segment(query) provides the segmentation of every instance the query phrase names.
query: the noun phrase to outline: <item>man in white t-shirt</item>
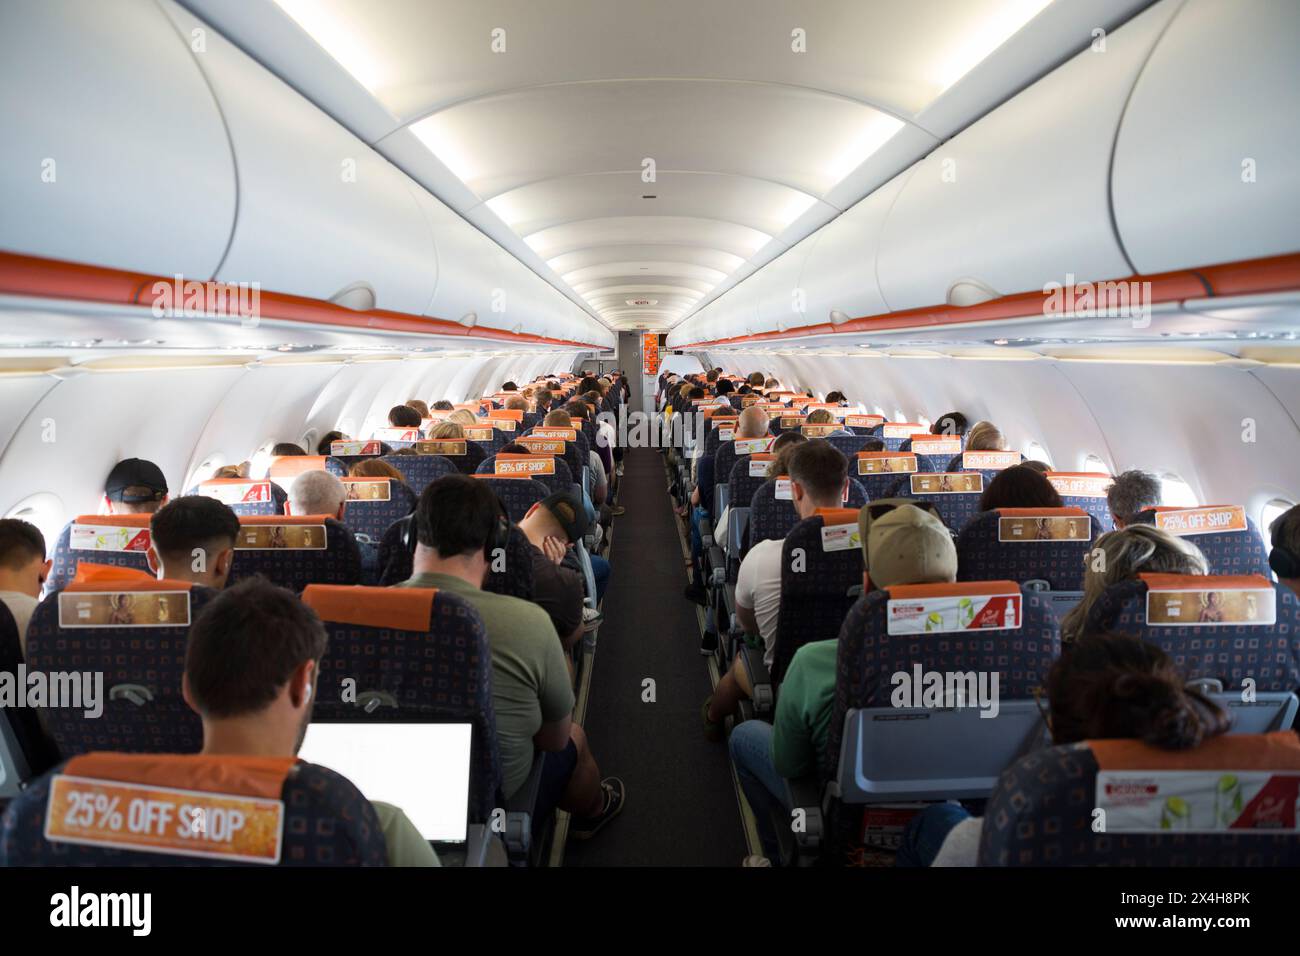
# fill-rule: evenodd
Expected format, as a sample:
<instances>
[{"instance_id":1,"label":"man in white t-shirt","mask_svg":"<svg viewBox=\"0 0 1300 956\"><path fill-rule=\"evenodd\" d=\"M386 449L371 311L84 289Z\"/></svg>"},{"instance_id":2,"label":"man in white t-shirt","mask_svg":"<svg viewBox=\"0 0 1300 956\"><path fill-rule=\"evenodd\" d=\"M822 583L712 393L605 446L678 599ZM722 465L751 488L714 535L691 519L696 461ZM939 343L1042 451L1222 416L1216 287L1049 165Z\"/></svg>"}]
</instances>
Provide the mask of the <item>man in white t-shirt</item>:
<instances>
[{"instance_id":1,"label":"man in white t-shirt","mask_svg":"<svg viewBox=\"0 0 1300 956\"><path fill-rule=\"evenodd\" d=\"M46 545L42 534L34 525L20 519L0 519L0 598L15 620L20 647L25 655L27 626L38 603L42 588L53 563L46 559Z\"/></svg>"},{"instance_id":2,"label":"man in white t-shirt","mask_svg":"<svg viewBox=\"0 0 1300 956\"><path fill-rule=\"evenodd\" d=\"M764 663L770 668L773 660L780 606L783 540L767 540L754 545L741 563L735 595L737 619L747 634L758 634L764 642ZM823 440L813 439L798 446L788 457L793 507L801 520L814 516L818 508L837 508L842 506L847 488L847 460L838 450ZM704 704L703 716L706 738L722 740L724 719L733 713L739 701L753 694L743 663L735 661Z\"/></svg>"}]
</instances>

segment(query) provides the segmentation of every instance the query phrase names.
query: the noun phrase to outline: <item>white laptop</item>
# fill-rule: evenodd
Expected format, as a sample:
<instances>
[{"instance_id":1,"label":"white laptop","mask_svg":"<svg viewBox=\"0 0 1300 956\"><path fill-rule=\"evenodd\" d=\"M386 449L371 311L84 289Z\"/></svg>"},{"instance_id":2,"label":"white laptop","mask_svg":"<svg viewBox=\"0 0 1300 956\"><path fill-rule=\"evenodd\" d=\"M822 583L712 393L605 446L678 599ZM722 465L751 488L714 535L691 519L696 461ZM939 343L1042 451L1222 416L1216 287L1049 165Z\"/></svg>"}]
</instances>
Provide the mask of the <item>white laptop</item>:
<instances>
[{"instance_id":1,"label":"white laptop","mask_svg":"<svg viewBox=\"0 0 1300 956\"><path fill-rule=\"evenodd\" d=\"M462 842L466 839L472 726L468 723L311 723L298 756L303 760L329 768L347 778L370 800L390 803L402 810L426 840L444 843Z\"/></svg>"}]
</instances>

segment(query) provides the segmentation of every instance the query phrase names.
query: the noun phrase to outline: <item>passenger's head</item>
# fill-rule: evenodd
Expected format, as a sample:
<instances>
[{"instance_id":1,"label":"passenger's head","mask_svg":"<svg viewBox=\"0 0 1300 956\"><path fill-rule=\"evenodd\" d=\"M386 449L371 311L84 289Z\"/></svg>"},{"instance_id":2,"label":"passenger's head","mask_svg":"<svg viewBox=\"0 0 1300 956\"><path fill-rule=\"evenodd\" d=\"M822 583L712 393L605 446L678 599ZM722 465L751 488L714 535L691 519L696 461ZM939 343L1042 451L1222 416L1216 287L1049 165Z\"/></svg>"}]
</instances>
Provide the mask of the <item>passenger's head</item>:
<instances>
[{"instance_id":1,"label":"passenger's head","mask_svg":"<svg viewBox=\"0 0 1300 956\"><path fill-rule=\"evenodd\" d=\"M749 374L747 381L752 388L759 388L763 387L765 380L764 372L756 371Z\"/></svg>"},{"instance_id":2,"label":"passenger's head","mask_svg":"<svg viewBox=\"0 0 1300 956\"><path fill-rule=\"evenodd\" d=\"M419 428L423 419L419 412L408 405L396 405L388 412L388 421L390 426L396 428Z\"/></svg>"},{"instance_id":3,"label":"passenger's head","mask_svg":"<svg viewBox=\"0 0 1300 956\"><path fill-rule=\"evenodd\" d=\"M516 383L512 381L506 381L501 387L501 392L508 392L517 391L518 387Z\"/></svg>"},{"instance_id":4,"label":"passenger's head","mask_svg":"<svg viewBox=\"0 0 1300 956\"><path fill-rule=\"evenodd\" d=\"M968 422L965 416L959 412L948 412L941 416L933 422L930 430L932 434L962 436L967 434L968 428Z\"/></svg>"},{"instance_id":5,"label":"passenger's head","mask_svg":"<svg viewBox=\"0 0 1300 956\"><path fill-rule=\"evenodd\" d=\"M957 574L957 554L951 534L938 516L927 507L920 507L906 499L885 499L865 505L859 513L859 526L866 569L872 586L878 589L901 585L954 582Z\"/></svg>"},{"instance_id":6,"label":"passenger's head","mask_svg":"<svg viewBox=\"0 0 1300 956\"><path fill-rule=\"evenodd\" d=\"M476 586L481 586L491 558L490 551L499 523L503 520L501 506L493 491L485 482L463 475L447 475L426 486L420 497L415 514L418 544L414 558L415 573L437 572L452 574Z\"/></svg>"},{"instance_id":7,"label":"passenger's head","mask_svg":"<svg viewBox=\"0 0 1300 956\"><path fill-rule=\"evenodd\" d=\"M251 462L246 461L236 465L227 465L216 468L211 477L214 479L243 479L249 477L251 469Z\"/></svg>"},{"instance_id":8,"label":"passenger's head","mask_svg":"<svg viewBox=\"0 0 1300 956\"><path fill-rule=\"evenodd\" d=\"M844 404L847 400L843 392L838 390L834 390L827 393L824 400L828 403Z\"/></svg>"},{"instance_id":9,"label":"passenger's head","mask_svg":"<svg viewBox=\"0 0 1300 956\"><path fill-rule=\"evenodd\" d=\"M706 375L706 379L708 383L712 384L718 381L719 375L719 370L715 368L707 371Z\"/></svg>"},{"instance_id":10,"label":"passenger's head","mask_svg":"<svg viewBox=\"0 0 1300 956\"><path fill-rule=\"evenodd\" d=\"M545 417L544 424L546 427L569 428L573 425L572 418L567 410L558 409L548 413Z\"/></svg>"},{"instance_id":11,"label":"passenger's head","mask_svg":"<svg viewBox=\"0 0 1300 956\"><path fill-rule=\"evenodd\" d=\"M377 458L368 458L354 463L349 469L349 477L360 478L387 478L399 481L405 481L403 474L389 463Z\"/></svg>"},{"instance_id":12,"label":"passenger's head","mask_svg":"<svg viewBox=\"0 0 1300 956\"><path fill-rule=\"evenodd\" d=\"M828 409L815 409L807 416L806 423L815 425L820 424L834 424L836 420L832 414Z\"/></svg>"},{"instance_id":13,"label":"passenger's head","mask_svg":"<svg viewBox=\"0 0 1300 956\"><path fill-rule=\"evenodd\" d=\"M565 545L576 544L587 532L589 524L582 500L571 492L557 492L532 505L519 524L520 528L534 545L540 549L546 538L553 537Z\"/></svg>"},{"instance_id":14,"label":"passenger's head","mask_svg":"<svg viewBox=\"0 0 1300 956\"><path fill-rule=\"evenodd\" d=\"M504 407L509 410L515 410L527 412L529 407L527 399L523 395L518 395L507 399Z\"/></svg>"},{"instance_id":15,"label":"passenger's head","mask_svg":"<svg viewBox=\"0 0 1300 956\"><path fill-rule=\"evenodd\" d=\"M767 413L762 409L756 406L752 406L739 414L736 437L743 438L757 438L765 436L768 432L769 420Z\"/></svg>"},{"instance_id":16,"label":"passenger's head","mask_svg":"<svg viewBox=\"0 0 1300 956\"><path fill-rule=\"evenodd\" d=\"M766 477L772 478L789 474L789 458L797 446L807 442L808 438L797 431L784 431L773 440L770 450L774 457L767 470Z\"/></svg>"},{"instance_id":17,"label":"passenger's head","mask_svg":"<svg viewBox=\"0 0 1300 956\"><path fill-rule=\"evenodd\" d=\"M447 420L439 423L433 427L429 434L430 439L463 439L465 435L464 427L458 422Z\"/></svg>"},{"instance_id":18,"label":"passenger's head","mask_svg":"<svg viewBox=\"0 0 1300 956\"><path fill-rule=\"evenodd\" d=\"M42 534L35 525L17 518L0 519L0 591L15 591L38 599L53 563L46 559L46 545Z\"/></svg>"},{"instance_id":19,"label":"passenger's head","mask_svg":"<svg viewBox=\"0 0 1300 956\"><path fill-rule=\"evenodd\" d=\"M969 451L1005 451L1007 447L1007 441L999 429L991 423L986 421L980 421L970 427L966 434L965 449Z\"/></svg>"},{"instance_id":20,"label":"passenger's head","mask_svg":"<svg viewBox=\"0 0 1300 956\"><path fill-rule=\"evenodd\" d=\"M338 441L345 440L347 436L341 431L334 430L326 433L322 436L317 445L317 454L327 456L331 454L331 446L334 441Z\"/></svg>"},{"instance_id":21,"label":"passenger's head","mask_svg":"<svg viewBox=\"0 0 1300 956\"><path fill-rule=\"evenodd\" d=\"M694 386L688 391L687 398L692 401L703 399L707 397L705 389L699 386Z\"/></svg>"},{"instance_id":22,"label":"passenger's head","mask_svg":"<svg viewBox=\"0 0 1300 956\"><path fill-rule=\"evenodd\" d=\"M110 472L105 482L104 500L106 513L112 514L133 513L153 513L167 501L168 486L161 469L152 462L137 458L130 458L117 463Z\"/></svg>"},{"instance_id":23,"label":"passenger's head","mask_svg":"<svg viewBox=\"0 0 1300 956\"><path fill-rule=\"evenodd\" d=\"M432 410L437 411L444 411L451 412L455 410L454 404L448 400L438 400L432 405Z\"/></svg>"},{"instance_id":24,"label":"passenger's head","mask_svg":"<svg viewBox=\"0 0 1300 956\"><path fill-rule=\"evenodd\" d=\"M1129 525L1142 510L1158 506L1162 503L1162 494L1161 483L1155 475L1136 469L1126 471L1115 477L1107 492L1107 502L1117 529Z\"/></svg>"},{"instance_id":25,"label":"passenger's head","mask_svg":"<svg viewBox=\"0 0 1300 956\"><path fill-rule=\"evenodd\" d=\"M326 630L316 614L289 591L258 577L240 581L208 602L189 629L182 689L185 702L202 718L204 729L204 753L296 756L310 719L319 677L319 664L329 645Z\"/></svg>"},{"instance_id":26,"label":"passenger's head","mask_svg":"<svg viewBox=\"0 0 1300 956\"><path fill-rule=\"evenodd\" d=\"M457 409L444 420L455 422L467 427L474 426L479 423L479 419L469 409Z\"/></svg>"},{"instance_id":27,"label":"passenger's head","mask_svg":"<svg viewBox=\"0 0 1300 956\"><path fill-rule=\"evenodd\" d=\"M536 410L542 414L549 410L552 404L555 400L555 394L549 389L544 388L537 391L535 395Z\"/></svg>"},{"instance_id":28,"label":"passenger's head","mask_svg":"<svg viewBox=\"0 0 1300 956\"><path fill-rule=\"evenodd\" d=\"M307 452L303 447L295 443L289 442L280 442L272 446L270 453L271 457L283 457L306 456Z\"/></svg>"},{"instance_id":29,"label":"passenger's head","mask_svg":"<svg viewBox=\"0 0 1300 956\"><path fill-rule=\"evenodd\" d=\"M1279 581L1300 595L1300 505L1292 507L1273 521L1269 527L1272 549L1269 556L1270 567L1278 577Z\"/></svg>"},{"instance_id":30,"label":"passenger's head","mask_svg":"<svg viewBox=\"0 0 1300 956\"><path fill-rule=\"evenodd\" d=\"M1194 545L1152 525L1136 524L1099 535L1085 561L1083 599L1065 615L1061 623L1062 641L1067 643L1076 639L1084 630L1090 610L1108 587L1142 573L1201 575L1208 573L1208 564L1202 552Z\"/></svg>"},{"instance_id":31,"label":"passenger's head","mask_svg":"<svg viewBox=\"0 0 1300 956\"><path fill-rule=\"evenodd\" d=\"M408 399L405 404L413 409L420 415L421 419L429 417L430 411L429 407L424 401L417 399Z\"/></svg>"},{"instance_id":32,"label":"passenger's head","mask_svg":"<svg viewBox=\"0 0 1300 956\"><path fill-rule=\"evenodd\" d=\"M775 377L769 377L764 384L766 389L774 389L780 387L780 383Z\"/></svg>"},{"instance_id":33,"label":"passenger's head","mask_svg":"<svg viewBox=\"0 0 1300 956\"><path fill-rule=\"evenodd\" d=\"M1152 746L1174 750L1194 748L1210 737L1227 732L1231 720L1221 708L1195 690L1186 689L1184 677L1163 649L1125 634L1090 631L1065 648L1049 673L1046 689L1050 707L1050 729L1056 745L1096 739L1135 739Z\"/></svg>"},{"instance_id":34,"label":"passenger's head","mask_svg":"<svg viewBox=\"0 0 1300 956\"><path fill-rule=\"evenodd\" d=\"M288 499L286 503L286 515L309 516L322 515L342 520L347 500L347 490L338 477L323 470L301 472L293 481L288 490Z\"/></svg>"},{"instance_id":35,"label":"passenger's head","mask_svg":"<svg viewBox=\"0 0 1300 956\"><path fill-rule=\"evenodd\" d=\"M718 379L716 386L716 395L720 396L724 396L734 391L734 386L730 380L726 379Z\"/></svg>"},{"instance_id":36,"label":"passenger's head","mask_svg":"<svg viewBox=\"0 0 1300 956\"><path fill-rule=\"evenodd\" d=\"M1038 460L1031 459L1022 461L1020 466L1031 469L1045 476L1051 472L1051 467L1048 463Z\"/></svg>"},{"instance_id":37,"label":"passenger's head","mask_svg":"<svg viewBox=\"0 0 1300 956\"><path fill-rule=\"evenodd\" d=\"M568 403L564 406L563 411L567 412L571 420L586 420L590 417L591 409L586 403L580 400L575 400Z\"/></svg>"},{"instance_id":38,"label":"passenger's head","mask_svg":"<svg viewBox=\"0 0 1300 956\"><path fill-rule=\"evenodd\" d=\"M792 498L796 511L804 518L811 516L817 508L833 508L842 506L847 482L847 459L833 446L821 439L813 439L794 447L788 459Z\"/></svg>"},{"instance_id":39,"label":"passenger's head","mask_svg":"<svg viewBox=\"0 0 1300 956\"><path fill-rule=\"evenodd\" d=\"M1036 470L1021 464L999 471L985 489L980 500L980 511L987 511L1003 508L1058 508L1064 506L1060 495L1044 475Z\"/></svg>"},{"instance_id":40,"label":"passenger's head","mask_svg":"<svg viewBox=\"0 0 1300 956\"><path fill-rule=\"evenodd\" d=\"M497 454L531 454L530 450L525 446L514 441L503 446Z\"/></svg>"},{"instance_id":41,"label":"passenger's head","mask_svg":"<svg viewBox=\"0 0 1300 956\"><path fill-rule=\"evenodd\" d=\"M188 581L216 589L225 587L235 554L234 548L240 528L239 518L229 506L211 497L192 495L180 497L169 502L153 515L150 522L151 540L147 556L150 569L161 579Z\"/></svg>"}]
</instances>

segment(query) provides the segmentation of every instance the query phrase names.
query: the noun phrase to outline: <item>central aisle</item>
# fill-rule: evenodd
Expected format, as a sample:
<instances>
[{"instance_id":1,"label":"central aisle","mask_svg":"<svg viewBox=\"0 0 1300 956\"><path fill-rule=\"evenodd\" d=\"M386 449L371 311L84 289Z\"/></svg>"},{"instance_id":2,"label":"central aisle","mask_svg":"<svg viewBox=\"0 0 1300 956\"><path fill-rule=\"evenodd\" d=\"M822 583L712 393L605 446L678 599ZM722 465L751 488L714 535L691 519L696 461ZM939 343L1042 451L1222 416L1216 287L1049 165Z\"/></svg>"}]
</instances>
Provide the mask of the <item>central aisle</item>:
<instances>
[{"instance_id":1,"label":"central aisle","mask_svg":"<svg viewBox=\"0 0 1300 956\"><path fill-rule=\"evenodd\" d=\"M611 558L613 571L606 595L586 720L591 746L604 775L619 775L628 787L625 809L598 835L585 843L569 840L564 857L565 866L666 865L738 867L747 851L725 743L708 743L702 735L700 709L711 689L706 660L699 654L699 628L694 606L683 597L686 578L680 540L671 508L662 456L654 448L627 451L624 481L619 501L627 512L617 519ZM643 702L643 681L654 679L656 702Z\"/></svg>"}]
</instances>

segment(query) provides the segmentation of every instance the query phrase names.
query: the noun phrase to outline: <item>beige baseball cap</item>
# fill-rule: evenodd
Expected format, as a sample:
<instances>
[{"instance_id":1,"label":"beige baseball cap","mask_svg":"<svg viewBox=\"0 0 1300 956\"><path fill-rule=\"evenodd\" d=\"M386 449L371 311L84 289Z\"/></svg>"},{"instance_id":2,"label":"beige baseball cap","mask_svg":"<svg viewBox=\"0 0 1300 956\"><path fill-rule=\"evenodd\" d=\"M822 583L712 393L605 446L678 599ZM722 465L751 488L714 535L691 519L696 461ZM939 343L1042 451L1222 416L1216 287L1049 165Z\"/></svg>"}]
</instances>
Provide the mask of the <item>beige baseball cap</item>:
<instances>
[{"instance_id":1,"label":"beige baseball cap","mask_svg":"<svg viewBox=\"0 0 1300 956\"><path fill-rule=\"evenodd\" d=\"M956 580L957 556L954 542L947 528L935 512L917 506L914 499L887 499L870 503L860 510L859 523L866 567L873 588L886 588L894 585L951 582ZM884 505L894 505L885 511Z\"/></svg>"}]
</instances>

